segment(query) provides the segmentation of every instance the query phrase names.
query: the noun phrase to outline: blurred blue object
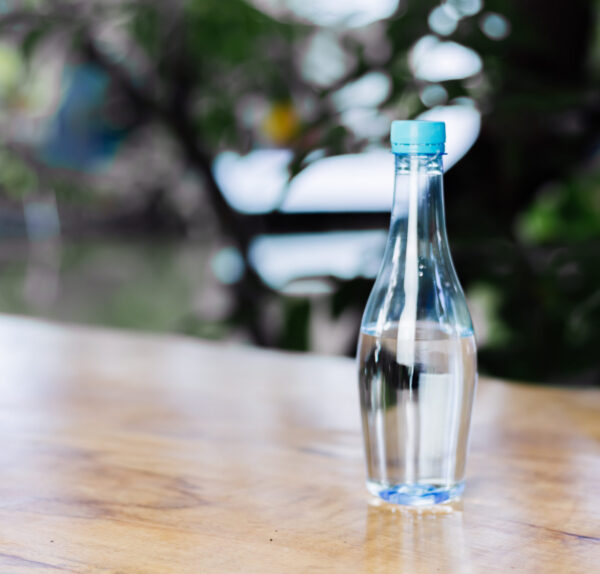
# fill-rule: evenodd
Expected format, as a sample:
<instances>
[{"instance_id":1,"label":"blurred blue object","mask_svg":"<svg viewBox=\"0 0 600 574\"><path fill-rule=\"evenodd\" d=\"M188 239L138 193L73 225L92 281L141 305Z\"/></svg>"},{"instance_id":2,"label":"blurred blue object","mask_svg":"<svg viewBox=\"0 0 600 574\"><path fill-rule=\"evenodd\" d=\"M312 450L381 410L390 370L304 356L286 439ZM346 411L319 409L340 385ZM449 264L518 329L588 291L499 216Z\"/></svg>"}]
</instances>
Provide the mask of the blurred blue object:
<instances>
[{"instance_id":1,"label":"blurred blue object","mask_svg":"<svg viewBox=\"0 0 600 574\"><path fill-rule=\"evenodd\" d=\"M107 101L110 96L110 79L104 71L92 65L80 65L66 69L64 81L65 86L64 94L56 114L49 122L48 130L38 149L38 158L49 166L86 171L97 169L113 159L130 130L127 126L118 125L107 115Z\"/></svg>"}]
</instances>

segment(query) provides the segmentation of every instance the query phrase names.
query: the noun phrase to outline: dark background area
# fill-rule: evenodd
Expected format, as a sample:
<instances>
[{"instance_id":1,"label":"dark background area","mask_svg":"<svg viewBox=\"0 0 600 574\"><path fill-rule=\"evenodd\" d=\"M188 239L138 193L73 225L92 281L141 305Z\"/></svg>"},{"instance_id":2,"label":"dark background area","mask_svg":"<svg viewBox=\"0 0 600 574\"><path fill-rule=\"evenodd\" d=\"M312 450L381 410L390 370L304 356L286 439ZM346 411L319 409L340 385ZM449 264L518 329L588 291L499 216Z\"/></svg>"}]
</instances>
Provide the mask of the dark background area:
<instances>
[{"instance_id":1,"label":"dark background area","mask_svg":"<svg viewBox=\"0 0 600 574\"><path fill-rule=\"evenodd\" d=\"M127 328L172 332L287 349L353 354L362 310L378 265L388 223L393 171L385 157L390 121L422 116L445 120L456 137L446 177L446 210L453 255L476 323L481 372L513 379L588 385L600 383L600 10L600 1L550 3L539 0L358 1L178 0L3 1L0 5L0 311Z\"/></svg>"}]
</instances>

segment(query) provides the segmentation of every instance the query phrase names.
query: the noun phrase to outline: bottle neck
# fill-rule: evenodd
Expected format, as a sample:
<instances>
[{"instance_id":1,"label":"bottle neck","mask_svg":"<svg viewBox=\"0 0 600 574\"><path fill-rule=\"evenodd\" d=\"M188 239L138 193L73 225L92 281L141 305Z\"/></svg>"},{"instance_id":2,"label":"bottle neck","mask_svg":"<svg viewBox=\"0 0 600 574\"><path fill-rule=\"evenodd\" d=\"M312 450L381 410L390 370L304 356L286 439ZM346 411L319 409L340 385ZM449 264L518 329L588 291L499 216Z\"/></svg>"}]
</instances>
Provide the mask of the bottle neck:
<instances>
[{"instance_id":1,"label":"bottle neck","mask_svg":"<svg viewBox=\"0 0 600 574\"><path fill-rule=\"evenodd\" d=\"M391 233L417 237L417 249L419 256L431 256L433 253L423 253L424 250L429 250L433 247L443 248L447 243L443 193L443 166L441 154L397 154L395 158L395 184L391 226ZM437 255L444 255L438 251Z\"/></svg>"},{"instance_id":2,"label":"bottle neck","mask_svg":"<svg viewBox=\"0 0 600 574\"><path fill-rule=\"evenodd\" d=\"M446 233L443 193L443 167L441 154L397 154L394 201L390 231L381 266L363 318L363 326L379 336L396 329L396 359L399 364L412 365L418 360L416 347L411 343L416 340L419 326L424 327L434 325L446 333L462 336L473 331L465 298L453 265Z\"/></svg>"}]
</instances>

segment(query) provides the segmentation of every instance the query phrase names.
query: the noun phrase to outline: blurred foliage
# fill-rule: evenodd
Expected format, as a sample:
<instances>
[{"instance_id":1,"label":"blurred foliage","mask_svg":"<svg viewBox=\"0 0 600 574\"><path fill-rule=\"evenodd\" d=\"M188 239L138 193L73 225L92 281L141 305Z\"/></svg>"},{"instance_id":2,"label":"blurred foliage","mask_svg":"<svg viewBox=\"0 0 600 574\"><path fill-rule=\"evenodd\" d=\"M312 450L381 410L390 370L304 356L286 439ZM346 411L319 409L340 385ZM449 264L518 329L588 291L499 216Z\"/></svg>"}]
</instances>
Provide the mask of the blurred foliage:
<instances>
[{"instance_id":1,"label":"blurred foliage","mask_svg":"<svg viewBox=\"0 0 600 574\"><path fill-rule=\"evenodd\" d=\"M422 96L426 87L434 87L440 104L469 98L483 114L480 139L446 178L448 226L459 273L466 289L485 306L491 333L480 354L481 368L498 376L536 380L600 381L600 367L596 350L600 335L600 178L597 165L600 146L600 3L594 0L578 0L567 5L539 0L487 0L481 12L481 2L449 0L443 4L457 23L436 36L471 48L481 57L484 71L465 79L430 82L416 78L410 64L411 48L423 37L431 34L431 14L441 4L432 0L404 0L391 18L357 29L341 25L325 28L289 15L270 15L245 0L122 0L24 2L0 20L0 26L18 40L24 62L32 62L56 35L68 40L69 61L97 81L79 86L96 86L97 98L82 108L73 81L67 86L48 137L30 161L8 159L8 152L0 151L0 187L20 199L49 176L42 164L70 161L69 169L84 170L115 155L121 143L146 124L160 124L180 146L181 155L200 177L223 230L244 257L256 226L227 207L211 174L211 162L219 151L233 147L242 153L261 146L284 146L294 151L289 175L299 174L311 152L319 149L322 156L361 151L370 146L386 146L387 130L360 132L347 123L331 98L341 88L372 71L384 72L392 86L375 111L374 120L413 117L428 108ZM223 325L245 324L257 342L297 349L309 346L310 307L305 300L283 297L281 329L276 335L261 334L261 308L276 297L248 267L243 281L232 288L238 304L221 323L188 318L179 325L183 331L204 336L219 336ZM364 305L369 284L359 279L338 285L332 299L332 318ZM321 66L339 58L342 71L325 82L308 77L302 63L319 37L325 47L316 57ZM26 74L9 55L0 66L0 96L4 103L19 101L17 79ZM507 36L495 39L484 32L486 18L500 14L508 24ZM132 306L125 302L115 312L116 320L143 317L148 304L141 299ZM79 179L68 185L62 177L60 200L75 196ZM111 25L123 42L106 41L100 32ZM56 153L58 141L64 153L56 161Z\"/></svg>"},{"instance_id":2,"label":"blurred foliage","mask_svg":"<svg viewBox=\"0 0 600 574\"><path fill-rule=\"evenodd\" d=\"M20 199L37 189L38 184L36 175L29 165L15 154L6 149L0 149L0 186L4 189L6 193L15 198Z\"/></svg>"},{"instance_id":3,"label":"blurred foliage","mask_svg":"<svg viewBox=\"0 0 600 574\"><path fill-rule=\"evenodd\" d=\"M568 244L592 240L600 236L600 171L595 170L590 173L580 173L577 178L551 184L543 188L528 210L521 215L518 220L518 232L523 241L532 244L560 241Z\"/></svg>"},{"instance_id":4,"label":"blurred foliage","mask_svg":"<svg viewBox=\"0 0 600 574\"><path fill-rule=\"evenodd\" d=\"M33 244L29 246L0 245L2 268L0 306L5 312L29 314L33 311L55 320L110 325L114 327L151 330L161 332L184 331L188 323L189 309L195 305L194 297L197 289L206 287L210 280L207 273L208 251L195 245L183 245L173 242L134 241L126 243L100 239L52 245ZM39 297L28 288L42 287L43 291ZM210 332L206 326L201 333L204 337ZM223 334L222 326L219 331L213 329L214 335Z\"/></svg>"}]
</instances>

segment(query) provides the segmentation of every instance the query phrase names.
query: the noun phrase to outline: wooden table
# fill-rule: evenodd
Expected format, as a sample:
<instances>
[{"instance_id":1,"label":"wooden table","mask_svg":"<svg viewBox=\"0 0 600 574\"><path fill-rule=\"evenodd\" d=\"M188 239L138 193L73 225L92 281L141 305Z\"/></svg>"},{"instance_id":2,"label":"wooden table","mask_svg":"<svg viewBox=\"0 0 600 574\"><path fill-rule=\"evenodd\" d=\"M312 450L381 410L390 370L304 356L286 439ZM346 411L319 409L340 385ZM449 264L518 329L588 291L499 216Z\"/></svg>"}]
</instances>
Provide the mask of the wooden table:
<instances>
[{"instance_id":1,"label":"wooden table","mask_svg":"<svg viewBox=\"0 0 600 574\"><path fill-rule=\"evenodd\" d=\"M463 502L430 510L393 509L372 504L363 489L364 471L354 364L350 360L227 347L180 338L144 336L51 325L26 319L0 318L0 418L2 437L0 488L0 572L229 573L382 573L525 572L570 574L600 572L600 390L565 390L483 380L477 394L467 489Z\"/></svg>"}]
</instances>

